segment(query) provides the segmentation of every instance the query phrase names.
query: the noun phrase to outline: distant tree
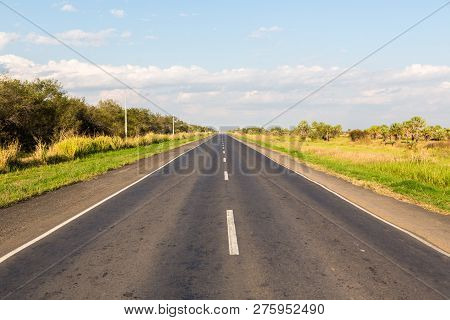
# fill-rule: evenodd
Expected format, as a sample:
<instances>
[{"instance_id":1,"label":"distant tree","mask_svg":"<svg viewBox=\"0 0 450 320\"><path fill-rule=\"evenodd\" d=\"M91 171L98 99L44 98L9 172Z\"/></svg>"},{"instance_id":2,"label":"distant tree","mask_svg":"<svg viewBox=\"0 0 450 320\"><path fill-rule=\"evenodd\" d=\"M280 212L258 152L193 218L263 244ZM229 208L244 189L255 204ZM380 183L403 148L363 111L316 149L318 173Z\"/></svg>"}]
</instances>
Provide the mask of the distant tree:
<instances>
[{"instance_id":1,"label":"distant tree","mask_svg":"<svg viewBox=\"0 0 450 320\"><path fill-rule=\"evenodd\" d=\"M394 123L389 127L389 131L392 138L393 136L395 140L398 140L402 138L403 134L403 125L400 123Z\"/></svg>"},{"instance_id":2,"label":"distant tree","mask_svg":"<svg viewBox=\"0 0 450 320\"><path fill-rule=\"evenodd\" d=\"M428 141L432 139L434 129L433 126L427 126L423 128L420 133L421 137L426 141Z\"/></svg>"},{"instance_id":3,"label":"distant tree","mask_svg":"<svg viewBox=\"0 0 450 320\"><path fill-rule=\"evenodd\" d=\"M422 131L422 135L424 139L428 141L428 140L441 141L446 139L446 130L437 124L436 126L429 126L423 129Z\"/></svg>"},{"instance_id":4,"label":"distant tree","mask_svg":"<svg viewBox=\"0 0 450 320\"><path fill-rule=\"evenodd\" d=\"M311 132L310 137L313 138L321 139L327 141L328 141L332 138L336 137L337 135L341 134L342 130L342 128L340 125L334 126L327 124L323 122L318 122L314 121L311 125Z\"/></svg>"},{"instance_id":5,"label":"distant tree","mask_svg":"<svg viewBox=\"0 0 450 320\"><path fill-rule=\"evenodd\" d=\"M270 127L269 131L271 134L280 136L288 132L289 131L279 126L275 126L271 128Z\"/></svg>"},{"instance_id":6,"label":"distant tree","mask_svg":"<svg viewBox=\"0 0 450 320\"><path fill-rule=\"evenodd\" d=\"M373 125L366 130L371 139L376 139L380 136L381 132L380 126L376 125Z\"/></svg>"},{"instance_id":7,"label":"distant tree","mask_svg":"<svg viewBox=\"0 0 450 320\"><path fill-rule=\"evenodd\" d=\"M358 129L354 129L349 132L350 139L353 141L357 141L362 140L366 138L368 134L366 131Z\"/></svg>"},{"instance_id":8,"label":"distant tree","mask_svg":"<svg viewBox=\"0 0 450 320\"><path fill-rule=\"evenodd\" d=\"M387 125L382 125L380 126L379 127L379 131L381 136L383 140L383 141L390 140L392 136L391 136L389 128Z\"/></svg>"},{"instance_id":9,"label":"distant tree","mask_svg":"<svg viewBox=\"0 0 450 320\"><path fill-rule=\"evenodd\" d=\"M426 127L426 121L422 118L418 116L415 116L408 120L403 123L408 140L409 139L412 141L418 141L420 138L422 130Z\"/></svg>"},{"instance_id":10,"label":"distant tree","mask_svg":"<svg viewBox=\"0 0 450 320\"><path fill-rule=\"evenodd\" d=\"M309 136L311 132L311 128L307 121L305 120L301 120L303 121L300 121L296 128L294 130L294 134L296 134L300 136L300 137L304 139L308 137Z\"/></svg>"},{"instance_id":11,"label":"distant tree","mask_svg":"<svg viewBox=\"0 0 450 320\"><path fill-rule=\"evenodd\" d=\"M342 126L340 125L334 125L336 126L332 126L331 131L331 137L334 138L342 134Z\"/></svg>"},{"instance_id":12,"label":"distant tree","mask_svg":"<svg viewBox=\"0 0 450 320\"><path fill-rule=\"evenodd\" d=\"M260 134L264 133L264 129L260 127L245 127L247 128L243 128L241 131L246 134Z\"/></svg>"}]
</instances>

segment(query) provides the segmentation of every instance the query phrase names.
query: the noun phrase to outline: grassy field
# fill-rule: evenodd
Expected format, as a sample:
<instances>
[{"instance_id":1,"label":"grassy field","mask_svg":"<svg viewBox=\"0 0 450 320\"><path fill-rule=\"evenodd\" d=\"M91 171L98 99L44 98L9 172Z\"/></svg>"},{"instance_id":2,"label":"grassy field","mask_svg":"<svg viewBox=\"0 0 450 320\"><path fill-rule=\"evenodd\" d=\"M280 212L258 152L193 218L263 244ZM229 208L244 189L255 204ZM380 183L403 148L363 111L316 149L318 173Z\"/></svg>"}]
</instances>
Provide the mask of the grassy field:
<instances>
[{"instance_id":1,"label":"grassy field","mask_svg":"<svg viewBox=\"0 0 450 320\"><path fill-rule=\"evenodd\" d=\"M144 146L109 151L91 154L74 160L53 164L42 165L14 171L8 173L0 174L0 207L4 207L11 204L54 189L77 182L86 180L111 170L136 161L141 158L166 151L195 140L205 136L191 135L185 138L169 141L163 141Z\"/></svg>"},{"instance_id":2,"label":"grassy field","mask_svg":"<svg viewBox=\"0 0 450 320\"><path fill-rule=\"evenodd\" d=\"M395 146L384 144L380 141L373 141L351 142L348 137L340 137L327 142L322 140L302 142L297 137L288 135L277 136L271 135L248 135L234 134L239 138L288 154L317 168L343 177L353 182L370 188L378 192L386 194L418 204L438 212L446 214L450 214L450 146L448 142L421 142L414 151L399 143Z\"/></svg>"}]
</instances>

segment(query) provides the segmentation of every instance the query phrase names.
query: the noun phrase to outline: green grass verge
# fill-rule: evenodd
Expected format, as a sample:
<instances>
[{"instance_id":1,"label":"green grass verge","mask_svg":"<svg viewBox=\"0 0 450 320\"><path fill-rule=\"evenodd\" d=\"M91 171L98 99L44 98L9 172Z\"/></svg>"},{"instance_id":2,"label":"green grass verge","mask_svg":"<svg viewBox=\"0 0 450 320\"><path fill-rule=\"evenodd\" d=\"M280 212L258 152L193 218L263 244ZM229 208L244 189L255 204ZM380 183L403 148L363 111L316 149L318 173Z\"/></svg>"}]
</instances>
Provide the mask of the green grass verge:
<instances>
[{"instance_id":1,"label":"green grass verge","mask_svg":"<svg viewBox=\"0 0 450 320\"><path fill-rule=\"evenodd\" d=\"M409 164L390 162L356 163L351 161L315 154L311 152L305 152L262 141L240 136L238 138L248 142L252 142L267 148L287 154L304 162L316 165L326 171L332 172L364 182L368 182L374 185L380 186L392 192L403 196L418 204L422 204L425 207L446 214L450 214L450 202L449 173L445 171L445 166L439 166L439 164L413 163ZM435 175L440 175L435 179L430 179Z\"/></svg>"},{"instance_id":2,"label":"green grass verge","mask_svg":"<svg viewBox=\"0 0 450 320\"><path fill-rule=\"evenodd\" d=\"M91 178L133 162L145 157L172 149L179 146L199 139L199 137L191 137L191 138L162 142L140 147L98 153L74 160L57 164L33 167L0 175L0 207L4 207L25 199L77 182L91 179Z\"/></svg>"}]
</instances>

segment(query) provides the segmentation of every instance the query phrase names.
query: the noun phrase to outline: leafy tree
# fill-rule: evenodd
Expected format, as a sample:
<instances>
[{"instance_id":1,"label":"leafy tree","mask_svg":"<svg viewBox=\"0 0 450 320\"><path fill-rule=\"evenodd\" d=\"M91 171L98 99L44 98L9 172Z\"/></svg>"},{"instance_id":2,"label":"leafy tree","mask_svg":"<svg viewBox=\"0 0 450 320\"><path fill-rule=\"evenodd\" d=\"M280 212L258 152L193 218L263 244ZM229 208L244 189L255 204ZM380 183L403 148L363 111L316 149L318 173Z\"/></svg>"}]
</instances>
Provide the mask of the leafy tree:
<instances>
[{"instance_id":1,"label":"leafy tree","mask_svg":"<svg viewBox=\"0 0 450 320\"><path fill-rule=\"evenodd\" d=\"M310 135L311 131L311 127L310 126L306 120L302 120L302 122L301 120L295 129L294 128L294 133L299 135L302 139L306 138Z\"/></svg>"},{"instance_id":2,"label":"leafy tree","mask_svg":"<svg viewBox=\"0 0 450 320\"><path fill-rule=\"evenodd\" d=\"M422 138L426 141L432 140L431 139L433 134L434 128L431 126L427 126L421 130L420 134Z\"/></svg>"},{"instance_id":3,"label":"leafy tree","mask_svg":"<svg viewBox=\"0 0 450 320\"><path fill-rule=\"evenodd\" d=\"M436 126L429 126L423 129L422 131L422 135L425 140L433 140L438 141L445 140L446 138L446 130L437 124Z\"/></svg>"},{"instance_id":4,"label":"leafy tree","mask_svg":"<svg viewBox=\"0 0 450 320\"><path fill-rule=\"evenodd\" d=\"M354 129L349 132L349 135L352 141L357 141L362 140L366 138L368 134L366 131L358 129Z\"/></svg>"},{"instance_id":5,"label":"leafy tree","mask_svg":"<svg viewBox=\"0 0 450 320\"><path fill-rule=\"evenodd\" d=\"M376 139L380 136L381 132L380 126L376 125L373 125L367 129L367 133L369 134L371 139Z\"/></svg>"},{"instance_id":6,"label":"leafy tree","mask_svg":"<svg viewBox=\"0 0 450 320\"><path fill-rule=\"evenodd\" d=\"M119 104L112 100L100 101L97 106L90 106L82 99L68 96L59 83L53 80L46 80L22 81L5 77L0 77L0 145L8 144L18 140L24 151L32 151L38 142L49 144L65 132L71 132L75 134L92 135L102 134L124 136L124 110ZM129 135L142 135L148 132L163 133L172 133L172 117L153 113L146 109L138 108L129 108L128 113L128 129ZM176 118L175 126L177 132L184 132L192 130L209 130L200 126L193 126Z\"/></svg>"},{"instance_id":7,"label":"leafy tree","mask_svg":"<svg viewBox=\"0 0 450 320\"><path fill-rule=\"evenodd\" d=\"M391 137L391 136L389 128L387 125L383 125L379 126L379 131L381 136L384 142L385 141L392 138Z\"/></svg>"},{"instance_id":8,"label":"leafy tree","mask_svg":"<svg viewBox=\"0 0 450 320\"><path fill-rule=\"evenodd\" d=\"M70 103L70 99L66 96L61 87L56 81L48 80L37 80L32 82L15 80L3 77L0 81L0 143L7 143L17 139L24 149L28 150L32 149L37 141L50 142L54 135L65 106Z\"/></svg>"},{"instance_id":9,"label":"leafy tree","mask_svg":"<svg viewBox=\"0 0 450 320\"><path fill-rule=\"evenodd\" d=\"M405 129L406 135L407 133L407 138L411 140L412 141L418 141L420 138L421 132L426 126L426 121L422 118L418 116L414 116L416 117L413 117L409 120L404 122L403 125Z\"/></svg>"},{"instance_id":10,"label":"leafy tree","mask_svg":"<svg viewBox=\"0 0 450 320\"><path fill-rule=\"evenodd\" d=\"M259 127L247 127L242 129L242 132L246 134L260 134L264 133L265 130L263 128Z\"/></svg>"},{"instance_id":11,"label":"leafy tree","mask_svg":"<svg viewBox=\"0 0 450 320\"><path fill-rule=\"evenodd\" d=\"M342 126L340 125L334 125L336 126L332 126L331 131L331 137L334 138L342 134Z\"/></svg>"},{"instance_id":12,"label":"leafy tree","mask_svg":"<svg viewBox=\"0 0 450 320\"><path fill-rule=\"evenodd\" d=\"M394 123L389 127L389 131L392 138L393 136L395 140L397 140L401 139L403 135L403 131L404 129L402 124L400 123Z\"/></svg>"},{"instance_id":13,"label":"leafy tree","mask_svg":"<svg viewBox=\"0 0 450 320\"><path fill-rule=\"evenodd\" d=\"M311 126L311 138L318 138L323 140L328 141L332 138L336 137L337 135L341 134L342 130L342 128L340 125L334 126L327 124L323 122L318 122L314 121Z\"/></svg>"},{"instance_id":14,"label":"leafy tree","mask_svg":"<svg viewBox=\"0 0 450 320\"><path fill-rule=\"evenodd\" d=\"M269 131L271 134L280 136L288 132L287 131L287 130L279 126L276 126L271 128L270 127Z\"/></svg>"}]
</instances>

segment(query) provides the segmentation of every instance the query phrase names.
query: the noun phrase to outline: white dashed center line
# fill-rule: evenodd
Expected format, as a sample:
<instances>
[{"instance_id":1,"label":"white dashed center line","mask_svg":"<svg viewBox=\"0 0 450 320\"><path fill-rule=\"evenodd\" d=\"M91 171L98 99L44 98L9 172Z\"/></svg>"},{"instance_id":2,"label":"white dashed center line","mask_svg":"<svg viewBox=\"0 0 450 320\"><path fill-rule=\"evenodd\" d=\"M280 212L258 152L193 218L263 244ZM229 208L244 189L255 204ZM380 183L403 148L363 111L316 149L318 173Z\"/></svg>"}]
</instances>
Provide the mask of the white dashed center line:
<instances>
[{"instance_id":1,"label":"white dashed center line","mask_svg":"<svg viewBox=\"0 0 450 320\"><path fill-rule=\"evenodd\" d=\"M229 253L231 255L239 255L239 251L238 247L236 231L234 219L233 210L226 210L227 220L228 233Z\"/></svg>"},{"instance_id":2,"label":"white dashed center line","mask_svg":"<svg viewBox=\"0 0 450 320\"><path fill-rule=\"evenodd\" d=\"M226 158L223 158L223 162L226 163Z\"/></svg>"},{"instance_id":3,"label":"white dashed center line","mask_svg":"<svg viewBox=\"0 0 450 320\"><path fill-rule=\"evenodd\" d=\"M227 181L229 180L228 173L227 171L224 171L224 180Z\"/></svg>"}]
</instances>

